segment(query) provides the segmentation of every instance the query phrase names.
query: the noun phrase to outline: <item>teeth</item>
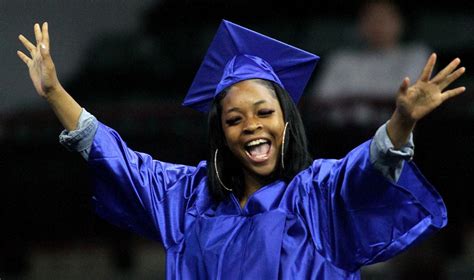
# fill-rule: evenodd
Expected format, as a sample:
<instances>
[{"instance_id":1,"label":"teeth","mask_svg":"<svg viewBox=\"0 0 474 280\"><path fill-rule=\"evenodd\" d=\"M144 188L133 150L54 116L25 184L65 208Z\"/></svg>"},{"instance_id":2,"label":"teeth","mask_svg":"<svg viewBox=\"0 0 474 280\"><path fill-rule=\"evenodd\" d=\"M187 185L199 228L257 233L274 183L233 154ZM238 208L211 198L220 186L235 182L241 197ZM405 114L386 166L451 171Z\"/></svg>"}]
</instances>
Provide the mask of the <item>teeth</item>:
<instances>
[{"instance_id":1,"label":"teeth","mask_svg":"<svg viewBox=\"0 0 474 280\"><path fill-rule=\"evenodd\" d=\"M258 139L254 140L248 143L246 146L249 147L261 144L263 143L267 143L269 141L262 139Z\"/></svg>"}]
</instances>

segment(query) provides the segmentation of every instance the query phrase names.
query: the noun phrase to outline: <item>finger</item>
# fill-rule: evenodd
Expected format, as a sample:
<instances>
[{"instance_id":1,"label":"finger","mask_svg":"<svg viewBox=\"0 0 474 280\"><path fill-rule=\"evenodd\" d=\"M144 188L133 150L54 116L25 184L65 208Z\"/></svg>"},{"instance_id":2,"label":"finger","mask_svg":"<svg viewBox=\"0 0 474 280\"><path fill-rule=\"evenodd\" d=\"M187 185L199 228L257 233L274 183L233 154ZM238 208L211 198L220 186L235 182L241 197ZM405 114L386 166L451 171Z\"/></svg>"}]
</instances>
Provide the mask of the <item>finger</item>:
<instances>
[{"instance_id":1,"label":"finger","mask_svg":"<svg viewBox=\"0 0 474 280\"><path fill-rule=\"evenodd\" d=\"M461 60L458 58L457 58L452 61L442 70L432 79L432 82L440 82L444 79L460 64Z\"/></svg>"},{"instance_id":2,"label":"finger","mask_svg":"<svg viewBox=\"0 0 474 280\"><path fill-rule=\"evenodd\" d=\"M465 73L465 67L461 67L454 72L448 75L439 85L440 85L440 89L443 90L453 82L459 78L459 77Z\"/></svg>"},{"instance_id":3,"label":"finger","mask_svg":"<svg viewBox=\"0 0 474 280\"><path fill-rule=\"evenodd\" d=\"M441 96L442 96L443 102L448 99L449 99L462 93L465 92L466 88L464 87L460 87L444 92L443 92Z\"/></svg>"},{"instance_id":4,"label":"finger","mask_svg":"<svg viewBox=\"0 0 474 280\"><path fill-rule=\"evenodd\" d=\"M47 60L48 57L49 59L50 54L49 50L46 46L45 44L41 43L39 47L40 47L40 51L42 58Z\"/></svg>"},{"instance_id":5,"label":"finger","mask_svg":"<svg viewBox=\"0 0 474 280\"><path fill-rule=\"evenodd\" d=\"M432 73L432 71L436 62L436 55L434 52L429 58L419 78L421 81L428 82L430 77Z\"/></svg>"},{"instance_id":6,"label":"finger","mask_svg":"<svg viewBox=\"0 0 474 280\"><path fill-rule=\"evenodd\" d=\"M406 94L409 86L410 85L410 81L408 77L405 77L401 84L399 88L399 92L403 94Z\"/></svg>"},{"instance_id":7,"label":"finger","mask_svg":"<svg viewBox=\"0 0 474 280\"><path fill-rule=\"evenodd\" d=\"M44 22L42 26L42 32L43 42L48 50L49 50L50 45L49 44L49 36L48 23L46 22Z\"/></svg>"},{"instance_id":8,"label":"finger","mask_svg":"<svg viewBox=\"0 0 474 280\"><path fill-rule=\"evenodd\" d=\"M19 39L25 47L30 53L34 51L36 47L35 45L34 45L27 39L22 35L19 35Z\"/></svg>"},{"instance_id":9,"label":"finger","mask_svg":"<svg viewBox=\"0 0 474 280\"><path fill-rule=\"evenodd\" d=\"M36 40L37 46L41 43L42 39L42 34L40 28L40 26L37 22L34 26L34 32Z\"/></svg>"},{"instance_id":10,"label":"finger","mask_svg":"<svg viewBox=\"0 0 474 280\"><path fill-rule=\"evenodd\" d=\"M26 64L28 65L31 60L29 57L22 52L21 51L17 51L17 54L22 61Z\"/></svg>"}]
</instances>

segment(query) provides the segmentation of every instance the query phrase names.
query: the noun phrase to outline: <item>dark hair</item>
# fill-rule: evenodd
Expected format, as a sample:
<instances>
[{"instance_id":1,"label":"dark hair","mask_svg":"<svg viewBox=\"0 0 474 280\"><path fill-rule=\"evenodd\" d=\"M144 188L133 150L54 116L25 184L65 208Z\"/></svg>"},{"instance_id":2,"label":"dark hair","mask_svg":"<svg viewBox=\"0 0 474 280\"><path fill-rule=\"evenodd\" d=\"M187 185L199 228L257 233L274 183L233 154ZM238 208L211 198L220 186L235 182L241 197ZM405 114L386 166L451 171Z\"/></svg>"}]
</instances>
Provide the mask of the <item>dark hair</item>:
<instances>
[{"instance_id":1,"label":"dark hair","mask_svg":"<svg viewBox=\"0 0 474 280\"><path fill-rule=\"evenodd\" d=\"M208 140L209 154L207 164L207 170L208 176L207 181L209 190L212 196L216 201L220 201L224 199L228 196L228 191L223 188L217 177L214 162L215 150L219 149L217 161L217 165L220 177L223 182L227 187L232 189L237 198L241 198L244 193L244 178L241 164L227 147L224 133L221 122L222 105L220 101L225 97L230 87L221 92L213 101L208 117ZM279 163L271 176L276 180L281 179L287 182L293 179L295 175L306 168L311 164L312 160L307 148L307 140L303 124L297 107L287 92L279 85L271 81L256 79L256 81L266 86L270 91L276 95L282 110L285 122L289 122L285 137L284 158L285 166L284 170Z\"/></svg>"}]
</instances>

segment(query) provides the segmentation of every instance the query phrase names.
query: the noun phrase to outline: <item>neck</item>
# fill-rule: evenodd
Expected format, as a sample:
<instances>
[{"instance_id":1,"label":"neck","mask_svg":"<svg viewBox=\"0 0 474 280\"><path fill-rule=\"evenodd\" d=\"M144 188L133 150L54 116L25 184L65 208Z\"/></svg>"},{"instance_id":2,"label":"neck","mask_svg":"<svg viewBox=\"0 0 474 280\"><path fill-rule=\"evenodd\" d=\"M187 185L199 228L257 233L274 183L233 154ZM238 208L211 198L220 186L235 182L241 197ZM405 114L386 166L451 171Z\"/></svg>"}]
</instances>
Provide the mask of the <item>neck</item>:
<instances>
[{"instance_id":1,"label":"neck","mask_svg":"<svg viewBox=\"0 0 474 280\"><path fill-rule=\"evenodd\" d=\"M394 49L398 47L398 42L393 40L381 40L379 41L374 41L369 45L371 46L370 48L377 50L389 50Z\"/></svg>"},{"instance_id":2,"label":"neck","mask_svg":"<svg viewBox=\"0 0 474 280\"><path fill-rule=\"evenodd\" d=\"M247 200L246 199L263 186L271 182L272 178L272 176L260 176L256 174L250 172L246 170L244 170L244 195L243 199Z\"/></svg>"}]
</instances>

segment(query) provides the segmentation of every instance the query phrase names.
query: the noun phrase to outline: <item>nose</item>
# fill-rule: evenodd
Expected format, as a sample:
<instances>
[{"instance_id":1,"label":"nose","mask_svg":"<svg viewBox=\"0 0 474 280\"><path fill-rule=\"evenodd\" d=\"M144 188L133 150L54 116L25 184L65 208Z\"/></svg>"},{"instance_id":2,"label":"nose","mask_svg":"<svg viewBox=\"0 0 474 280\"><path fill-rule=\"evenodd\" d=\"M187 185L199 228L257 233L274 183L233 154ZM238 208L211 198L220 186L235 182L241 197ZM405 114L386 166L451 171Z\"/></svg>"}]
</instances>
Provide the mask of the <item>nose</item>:
<instances>
[{"instance_id":1,"label":"nose","mask_svg":"<svg viewBox=\"0 0 474 280\"><path fill-rule=\"evenodd\" d=\"M260 129L263 127L261 123L256 120L252 119L250 119L246 122L246 126L244 128L244 133L249 134L251 134Z\"/></svg>"}]
</instances>

